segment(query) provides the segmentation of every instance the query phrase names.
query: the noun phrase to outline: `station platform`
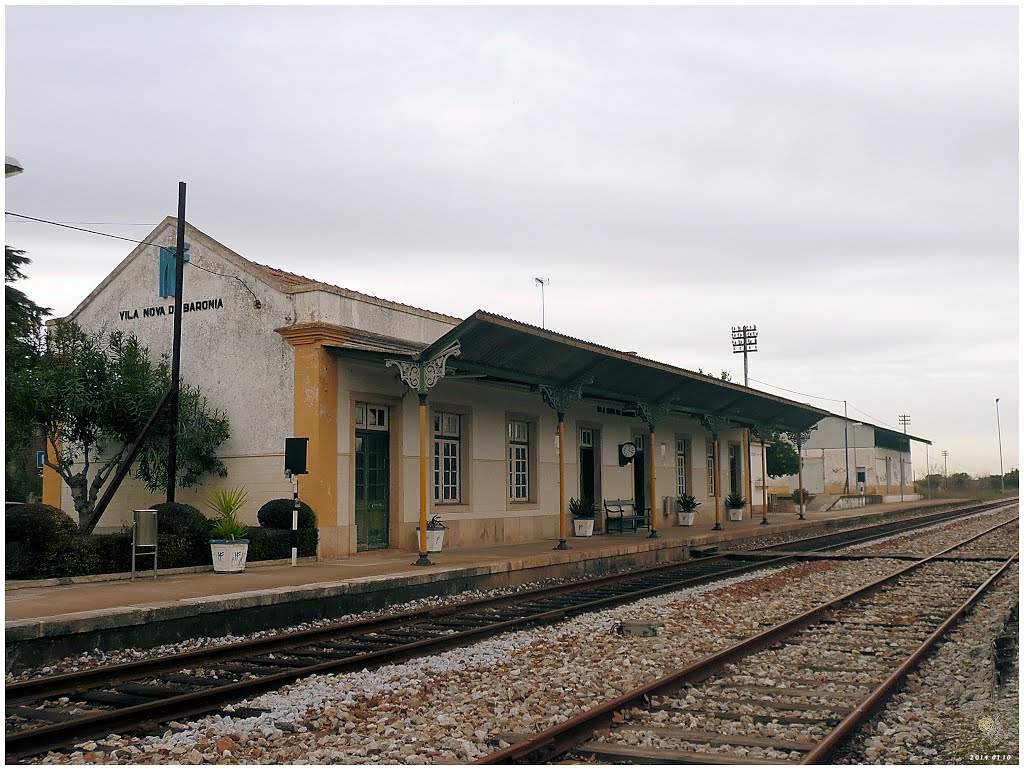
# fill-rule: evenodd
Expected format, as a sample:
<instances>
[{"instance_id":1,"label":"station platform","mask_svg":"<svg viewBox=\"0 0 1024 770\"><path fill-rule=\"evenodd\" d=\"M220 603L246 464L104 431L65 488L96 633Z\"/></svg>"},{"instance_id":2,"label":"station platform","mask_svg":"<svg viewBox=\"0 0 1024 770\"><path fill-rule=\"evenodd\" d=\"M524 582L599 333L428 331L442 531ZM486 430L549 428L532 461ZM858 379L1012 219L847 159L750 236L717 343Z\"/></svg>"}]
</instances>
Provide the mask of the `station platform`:
<instances>
[{"instance_id":1,"label":"station platform","mask_svg":"<svg viewBox=\"0 0 1024 770\"><path fill-rule=\"evenodd\" d=\"M8 581L5 592L5 641L7 671L92 648L142 647L196 637L235 634L377 609L412 599L516 585L549 578L574 578L687 558L694 547L716 545L721 549L743 547L744 540L800 530L826 530L841 524L867 523L965 502L957 500L923 500L825 512L807 512L802 522L795 513L769 513L769 525L762 525L760 512L737 523L722 519L722 530L714 531L714 513L700 512L693 527L658 526L659 539L648 538L648 530L600 535L589 538L569 537L570 551L553 550L557 540L461 549L431 555L430 567L412 566L416 554L394 550L362 552L343 559L268 566L248 566L245 572L231 575L201 571L157 576L142 572L134 582L121 579L85 582Z\"/></svg>"}]
</instances>

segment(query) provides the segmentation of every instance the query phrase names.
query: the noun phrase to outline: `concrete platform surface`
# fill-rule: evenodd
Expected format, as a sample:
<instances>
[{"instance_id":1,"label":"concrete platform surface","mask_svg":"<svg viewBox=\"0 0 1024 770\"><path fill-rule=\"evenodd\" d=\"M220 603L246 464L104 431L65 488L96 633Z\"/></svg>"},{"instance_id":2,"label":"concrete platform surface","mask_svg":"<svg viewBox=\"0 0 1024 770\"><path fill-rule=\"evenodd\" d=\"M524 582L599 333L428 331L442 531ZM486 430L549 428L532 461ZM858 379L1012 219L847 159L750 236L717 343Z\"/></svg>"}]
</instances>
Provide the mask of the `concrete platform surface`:
<instances>
[{"instance_id":1,"label":"concrete platform surface","mask_svg":"<svg viewBox=\"0 0 1024 770\"><path fill-rule=\"evenodd\" d=\"M799 521L795 513L769 514L770 525L760 525L760 514L739 522L722 521L722 531L713 530L714 516L702 511L693 527L662 526L659 539L649 539L647 531L569 539L570 551L553 551L554 541L458 549L431 556L432 567L414 567L415 554L393 550L365 552L340 560L249 568L241 574L187 573L152 577L142 572L136 581L85 582L62 585L32 585L32 580L8 584L5 593L5 622L8 641L165 619L190 617L205 612L271 605L289 601L312 600L340 594L399 589L479 576L506 574L505 585L551 576L550 567L574 567L565 574L610 571L601 567L620 560L624 567L681 558L682 549L838 523L845 520L864 522L895 513L959 501L925 500L829 512L808 512L806 521Z\"/></svg>"}]
</instances>

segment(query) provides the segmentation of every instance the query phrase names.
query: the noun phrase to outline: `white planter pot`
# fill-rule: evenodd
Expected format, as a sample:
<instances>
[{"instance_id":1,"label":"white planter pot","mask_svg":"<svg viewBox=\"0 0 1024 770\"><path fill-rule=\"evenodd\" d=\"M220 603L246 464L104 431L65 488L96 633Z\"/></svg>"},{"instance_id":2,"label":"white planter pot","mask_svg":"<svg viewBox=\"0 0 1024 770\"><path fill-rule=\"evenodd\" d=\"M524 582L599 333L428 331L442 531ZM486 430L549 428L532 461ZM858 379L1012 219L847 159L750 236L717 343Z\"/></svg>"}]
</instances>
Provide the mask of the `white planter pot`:
<instances>
[{"instance_id":1,"label":"white planter pot","mask_svg":"<svg viewBox=\"0 0 1024 770\"><path fill-rule=\"evenodd\" d=\"M744 508L734 509L730 508L728 511L728 519L731 521L742 521Z\"/></svg>"},{"instance_id":2,"label":"white planter pot","mask_svg":"<svg viewBox=\"0 0 1024 770\"><path fill-rule=\"evenodd\" d=\"M595 520L591 518L574 518L574 531L576 537L592 537L593 533Z\"/></svg>"},{"instance_id":3,"label":"white planter pot","mask_svg":"<svg viewBox=\"0 0 1024 770\"><path fill-rule=\"evenodd\" d=\"M210 542L214 571L220 573L238 573L244 571L249 541L240 539L233 541L214 540Z\"/></svg>"},{"instance_id":4,"label":"white planter pot","mask_svg":"<svg viewBox=\"0 0 1024 770\"><path fill-rule=\"evenodd\" d=\"M442 550L445 529L427 529L427 553L440 553ZM416 527L417 544L419 541L420 528Z\"/></svg>"},{"instance_id":5,"label":"white planter pot","mask_svg":"<svg viewBox=\"0 0 1024 770\"><path fill-rule=\"evenodd\" d=\"M677 521L679 526L693 526L694 520L695 512L691 511L687 512L677 511Z\"/></svg>"}]
</instances>

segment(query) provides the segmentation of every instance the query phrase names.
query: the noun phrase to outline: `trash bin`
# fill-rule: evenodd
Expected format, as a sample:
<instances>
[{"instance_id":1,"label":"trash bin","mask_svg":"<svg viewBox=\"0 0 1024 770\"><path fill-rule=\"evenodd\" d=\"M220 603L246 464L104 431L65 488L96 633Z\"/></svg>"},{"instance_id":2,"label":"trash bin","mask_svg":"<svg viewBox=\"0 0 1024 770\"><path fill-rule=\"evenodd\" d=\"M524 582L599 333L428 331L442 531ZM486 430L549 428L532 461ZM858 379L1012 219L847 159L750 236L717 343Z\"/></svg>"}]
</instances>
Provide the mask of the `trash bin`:
<instances>
[{"instance_id":1,"label":"trash bin","mask_svg":"<svg viewBox=\"0 0 1024 770\"><path fill-rule=\"evenodd\" d=\"M153 578L157 578L158 540L158 511L151 509L142 509L133 511L132 571L132 580L135 580L136 566L136 560L138 556L152 556L153 562Z\"/></svg>"}]
</instances>

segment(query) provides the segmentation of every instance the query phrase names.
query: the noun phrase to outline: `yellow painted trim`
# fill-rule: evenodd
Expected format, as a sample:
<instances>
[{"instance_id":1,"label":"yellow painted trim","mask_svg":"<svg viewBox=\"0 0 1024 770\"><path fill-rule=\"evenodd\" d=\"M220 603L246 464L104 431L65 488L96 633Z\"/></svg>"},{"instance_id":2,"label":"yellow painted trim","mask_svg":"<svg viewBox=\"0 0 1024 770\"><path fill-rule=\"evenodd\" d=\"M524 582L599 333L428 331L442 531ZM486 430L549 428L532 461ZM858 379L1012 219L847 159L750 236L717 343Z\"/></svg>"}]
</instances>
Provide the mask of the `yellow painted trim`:
<instances>
[{"instance_id":1,"label":"yellow painted trim","mask_svg":"<svg viewBox=\"0 0 1024 770\"><path fill-rule=\"evenodd\" d=\"M419 554L425 557L427 553L427 446L427 404L424 399L419 404L419 519Z\"/></svg>"},{"instance_id":2,"label":"yellow painted trim","mask_svg":"<svg viewBox=\"0 0 1024 770\"><path fill-rule=\"evenodd\" d=\"M59 474L53 469L48 466L44 465L42 477L42 503L61 509L62 503L62 487L63 481ZM56 458L51 455L52 448L47 441L45 447L47 454L47 459L54 462ZM57 450L59 453L61 444L59 438L57 441Z\"/></svg>"},{"instance_id":3,"label":"yellow painted trim","mask_svg":"<svg viewBox=\"0 0 1024 770\"><path fill-rule=\"evenodd\" d=\"M351 337L350 332L344 327L333 324L318 322L301 322L274 330L293 346L312 345L344 345Z\"/></svg>"},{"instance_id":4,"label":"yellow painted trim","mask_svg":"<svg viewBox=\"0 0 1024 770\"><path fill-rule=\"evenodd\" d=\"M338 363L323 345L324 340L309 336L281 334L294 346L294 407L293 423L294 435L309 437L307 460L308 475L303 481L303 497L317 514L319 527L336 529L339 525L337 488L338 482ZM320 555L329 558L348 554L350 549L337 543L336 538L330 542L321 542Z\"/></svg>"},{"instance_id":5,"label":"yellow painted trim","mask_svg":"<svg viewBox=\"0 0 1024 770\"><path fill-rule=\"evenodd\" d=\"M650 504L651 515L650 526L650 531L652 535L656 532L657 501L656 490L656 463L655 454L656 438L654 430L650 430L649 439L649 448L648 452L649 458L651 495Z\"/></svg>"},{"instance_id":6,"label":"yellow painted trim","mask_svg":"<svg viewBox=\"0 0 1024 770\"><path fill-rule=\"evenodd\" d=\"M564 419L558 419L558 425L559 447L559 533L560 541L565 542L567 538L567 514L565 500L565 442Z\"/></svg>"}]
</instances>

